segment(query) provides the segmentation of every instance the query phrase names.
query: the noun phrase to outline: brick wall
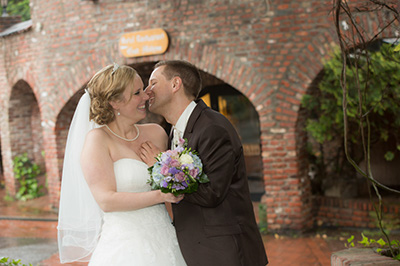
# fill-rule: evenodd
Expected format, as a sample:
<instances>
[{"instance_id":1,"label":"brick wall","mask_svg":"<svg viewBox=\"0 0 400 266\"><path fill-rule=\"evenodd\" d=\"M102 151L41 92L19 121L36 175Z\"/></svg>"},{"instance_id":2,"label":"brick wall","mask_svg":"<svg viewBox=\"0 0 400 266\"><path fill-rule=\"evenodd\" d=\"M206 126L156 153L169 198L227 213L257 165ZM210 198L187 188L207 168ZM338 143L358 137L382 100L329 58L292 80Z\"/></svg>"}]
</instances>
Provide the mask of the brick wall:
<instances>
[{"instance_id":1,"label":"brick wall","mask_svg":"<svg viewBox=\"0 0 400 266\"><path fill-rule=\"evenodd\" d=\"M267 216L271 229L282 229L289 228L301 230L309 228L312 223L312 203L307 161L304 156L304 136L302 132L302 121L298 119L301 98L322 68L322 62L332 47L335 35L330 13L332 1L327 0L295 1L284 0L277 2L252 0L152 1L121 1L101 0L96 2L75 0L67 1L31 0L32 29L1 38L2 51L0 55L0 117L1 147L6 187L11 195L15 190L14 179L12 171L12 157L21 149L10 132L19 132L21 139L33 140L36 144L26 144L35 160L39 160L38 152L43 149L48 187L52 206L58 206L63 152L67 127L74 105L70 100L87 82L94 73L102 67L113 62L135 66L139 72L148 73L148 67L162 59L182 59L190 61L209 77L210 83L226 83L243 93L253 104L260 118L263 171L266 192L262 200L267 206ZM165 54L135 58L123 58L118 49L119 38L123 33L158 27L162 28L169 34L170 46ZM10 96L16 96L16 83L24 81L29 96L32 116L30 126L20 129L9 121L16 109ZM23 102L26 96L20 95L14 99Z\"/></svg>"},{"instance_id":2,"label":"brick wall","mask_svg":"<svg viewBox=\"0 0 400 266\"><path fill-rule=\"evenodd\" d=\"M319 226L338 227L370 228L374 229L378 228L374 206L369 199L345 199L329 197L316 197L314 200L316 222ZM393 198L389 197L383 197L384 201L384 206L382 210L385 225L392 227L387 229L398 229L400 226L400 201L398 197Z\"/></svg>"}]
</instances>

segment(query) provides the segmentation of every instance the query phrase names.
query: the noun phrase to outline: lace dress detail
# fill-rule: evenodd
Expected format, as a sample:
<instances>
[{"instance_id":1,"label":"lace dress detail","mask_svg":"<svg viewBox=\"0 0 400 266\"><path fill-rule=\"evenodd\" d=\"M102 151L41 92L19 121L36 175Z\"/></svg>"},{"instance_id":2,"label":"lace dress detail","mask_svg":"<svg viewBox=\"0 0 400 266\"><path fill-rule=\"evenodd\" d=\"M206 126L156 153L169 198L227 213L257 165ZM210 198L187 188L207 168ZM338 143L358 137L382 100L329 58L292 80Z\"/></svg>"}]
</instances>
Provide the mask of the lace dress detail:
<instances>
[{"instance_id":1,"label":"lace dress detail","mask_svg":"<svg viewBox=\"0 0 400 266\"><path fill-rule=\"evenodd\" d=\"M100 239L90 261L89 265L93 266L102 265L108 265L163 266L182 266L186 265L179 248L174 227L172 226L170 218L164 204L160 204L134 211L118 212L110 212L104 213L104 221ZM114 170L116 178L117 191L122 192L140 192L149 191L150 187L147 183L148 176L147 165L140 161L133 159L122 159L114 162Z\"/></svg>"}]
</instances>

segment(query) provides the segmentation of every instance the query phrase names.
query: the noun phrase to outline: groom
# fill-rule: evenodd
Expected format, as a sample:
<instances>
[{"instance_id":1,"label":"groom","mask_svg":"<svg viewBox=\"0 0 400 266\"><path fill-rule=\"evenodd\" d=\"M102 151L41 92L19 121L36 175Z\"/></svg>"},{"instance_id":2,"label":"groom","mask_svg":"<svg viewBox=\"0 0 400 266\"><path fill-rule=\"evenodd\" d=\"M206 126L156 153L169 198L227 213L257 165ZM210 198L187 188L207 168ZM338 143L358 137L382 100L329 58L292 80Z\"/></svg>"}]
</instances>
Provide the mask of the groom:
<instances>
[{"instance_id":1,"label":"groom","mask_svg":"<svg viewBox=\"0 0 400 266\"><path fill-rule=\"evenodd\" d=\"M200 184L197 192L190 194L186 194L184 199L178 204L173 204L174 223L180 247L188 266L219 266L223 265L236 266L265 266L268 262L262 240L255 219L252 203L250 199L242 145L234 128L223 115L207 107L202 100L195 101L201 89L201 80L199 72L196 67L185 61L174 60L159 62L151 74L146 92L150 96L149 105L149 110L154 113L162 115L173 127L173 137L172 146L179 137L187 138L189 147L198 152L203 164L203 169L210 179L210 183Z\"/></svg>"}]
</instances>

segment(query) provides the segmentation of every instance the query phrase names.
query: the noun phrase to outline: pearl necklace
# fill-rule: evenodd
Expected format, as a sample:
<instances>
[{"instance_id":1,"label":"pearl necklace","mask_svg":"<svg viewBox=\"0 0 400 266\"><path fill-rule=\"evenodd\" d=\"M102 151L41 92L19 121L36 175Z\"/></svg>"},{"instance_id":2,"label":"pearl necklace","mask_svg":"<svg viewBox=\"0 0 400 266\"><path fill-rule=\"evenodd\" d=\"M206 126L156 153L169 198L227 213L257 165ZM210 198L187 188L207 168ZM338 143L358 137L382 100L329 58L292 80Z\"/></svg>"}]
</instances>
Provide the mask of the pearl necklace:
<instances>
[{"instance_id":1,"label":"pearl necklace","mask_svg":"<svg viewBox=\"0 0 400 266\"><path fill-rule=\"evenodd\" d=\"M134 141L139 137L140 133L139 129L135 123L134 126L135 127L137 131L137 135L132 139L128 139L120 136L111 130L108 126L109 125L105 125L110 132L115 136L123 140L130 142Z\"/></svg>"}]
</instances>

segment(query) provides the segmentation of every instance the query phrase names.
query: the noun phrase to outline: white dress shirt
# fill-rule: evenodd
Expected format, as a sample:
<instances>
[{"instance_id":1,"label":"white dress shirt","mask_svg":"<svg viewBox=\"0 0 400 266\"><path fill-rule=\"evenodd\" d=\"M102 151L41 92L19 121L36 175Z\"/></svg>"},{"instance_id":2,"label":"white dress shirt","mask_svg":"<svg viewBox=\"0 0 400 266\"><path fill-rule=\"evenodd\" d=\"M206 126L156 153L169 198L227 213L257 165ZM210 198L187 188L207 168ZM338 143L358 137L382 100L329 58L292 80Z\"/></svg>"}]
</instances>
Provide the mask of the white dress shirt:
<instances>
[{"instance_id":1,"label":"white dress shirt","mask_svg":"<svg viewBox=\"0 0 400 266\"><path fill-rule=\"evenodd\" d=\"M179 138L183 138L183 137L189 118L197 104L193 101L186 107L186 108L179 118L176 124L173 128L172 148L175 148L177 146Z\"/></svg>"}]
</instances>

